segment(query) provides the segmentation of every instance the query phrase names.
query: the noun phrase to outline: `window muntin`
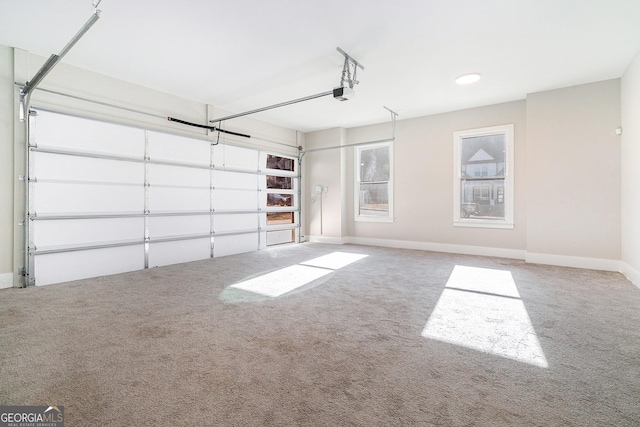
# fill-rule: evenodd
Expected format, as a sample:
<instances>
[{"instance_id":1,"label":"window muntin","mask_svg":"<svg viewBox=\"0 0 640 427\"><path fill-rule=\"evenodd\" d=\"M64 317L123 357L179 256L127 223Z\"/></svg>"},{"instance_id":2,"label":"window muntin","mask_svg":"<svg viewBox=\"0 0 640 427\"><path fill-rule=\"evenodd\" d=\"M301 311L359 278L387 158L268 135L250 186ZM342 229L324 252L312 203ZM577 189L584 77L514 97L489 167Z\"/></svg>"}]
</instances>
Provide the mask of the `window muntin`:
<instances>
[{"instance_id":1,"label":"window muntin","mask_svg":"<svg viewBox=\"0 0 640 427\"><path fill-rule=\"evenodd\" d=\"M392 221L392 200L392 147L390 142L386 143L363 146L356 149L356 159L355 220L368 221Z\"/></svg>"},{"instance_id":2,"label":"window muntin","mask_svg":"<svg viewBox=\"0 0 640 427\"><path fill-rule=\"evenodd\" d=\"M499 126L458 132L454 132L455 156L454 208L454 226L468 226L506 228L513 228L513 125Z\"/></svg>"}]
</instances>

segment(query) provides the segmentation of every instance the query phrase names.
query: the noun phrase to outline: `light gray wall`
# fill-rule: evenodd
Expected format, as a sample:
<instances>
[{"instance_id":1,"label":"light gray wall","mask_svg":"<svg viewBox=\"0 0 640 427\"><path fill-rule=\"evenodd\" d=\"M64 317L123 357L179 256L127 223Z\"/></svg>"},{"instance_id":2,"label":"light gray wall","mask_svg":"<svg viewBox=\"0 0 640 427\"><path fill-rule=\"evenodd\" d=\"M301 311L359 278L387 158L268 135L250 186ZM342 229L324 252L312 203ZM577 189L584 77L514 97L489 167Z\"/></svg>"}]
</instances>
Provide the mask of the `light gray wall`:
<instances>
[{"instance_id":1,"label":"light gray wall","mask_svg":"<svg viewBox=\"0 0 640 427\"><path fill-rule=\"evenodd\" d=\"M305 196L304 217L305 221L304 228L307 236L312 236L316 241L339 242L346 232L344 221L346 214L346 209L345 205L347 180L345 175L346 171L345 149L328 149L320 151L313 151L305 154L303 168L304 173L303 192ZM338 128L305 134L305 150L312 150L343 145L345 141L345 129ZM314 192L316 185L326 186L329 192L318 195Z\"/></svg>"},{"instance_id":2,"label":"light gray wall","mask_svg":"<svg viewBox=\"0 0 640 427\"><path fill-rule=\"evenodd\" d=\"M533 258L540 254L553 257L534 258L535 261L554 263L553 256L561 264L563 257L573 257L603 260L619 260L621 240L621 157L620 138L614 131L620 124L620 79L605 81L527 95L527 187L527 247L528 257Z\"/></svg>"},{"instance_id":3,"label":"light gray wall","mask_svg":"<svg viewBox=\"0 0 640 427\"><path fill-rule=\"evenodd\" d=\"M640 50L622 77L621 93L622 101L622 167L622 253L621 257L625 274L638 286L640 286Z\"/></svg>"},{"instance_id":4,"label":"light gray wall","mask_svg":"<svg viewBox=\"0 0 640 427\"><path fill-rule=\"evenodd\" d=\"M346 161L347 201L342 210L323 215L324 222L336 222L347 213L340 241L520 258L533 262L612 270L619 270L621 251L621 138L614 133L621 121L620 98L620 79L606 81L531 94L525 100L418 118L397 121L394 148L394 173L395 217L393 223L369 223L353 221L353 149L347 149L345 156L325 156L320 163L309 162L306 170L320 168L326 174L337 173L340 161ZM457 131L511 123L515 126L515 225L514 230L453 227L453 133ZM391 136L391 123L347 129L346 144L383 139ZM628 250L637 257L638 239ZM638 191L629 182L627 192ZM628 170L636 166L628 162ZM637 204L638 197L629 200ZM312 226L310 235L316 234Z\"/></svg>"},{"instance_id":5,"label":"light gray wall","mask_svg":"<svg viewBox=\"0 0 640 427\"><path fill-rule=\"evenodd\" d=\"M395 217L393 223L354 221L354 148L341 149L340 154L332 152L313 153L308 157L306 169L311 176L322 175L326 181L341 176L343 190L341 210L324 210L323 224L343 224L341 233L330 234L337 241L474 253L478 252L475 248L483 248L481 253L524 258L526 223L524 184L526 128L525 123L525 101L507 103L437 115L397 121L394 148L394 183ZM512 230L505 230L453 227L453 131L510 123L515 125L516 198L515 203L516 227ZM348 129L343 144L353 144L390 138L393 133L389 122L374 125ZM317 140L338 141L337 132L333 139L327 137L327 131L306 134L307 143ZM310 223L308 230L312 238L317 237L318 229L314 219L317 215L312 204L309 208Z\"/></svg>"},{"instance_id":6,"label":"light gray wall","mask_svg":"<svg viewBox=\"0 0 640 427\"><path fill-rule=\"evenodd\" d=\"M433 244L461 246L460 250L464 251L466 247L486 247L510 250L524 250L526 222L524 190L524 160L526 136L524 101L513 102L405 120L399 120L396 125L396 139L394 143L394 223L355 222L350 214L350 235L361 238L395 240L406 242L427 242ZM515 129L515 211L516 225L513 230L453 227L454 152L453 135L455 131L491 126L514 123ZM348 133L348 143L380 139L391 135L390 124L350 129Z\"/></svg>"},{"instance_id":7,"label":"light gray wall","mask_svg":"<svg viewBox=\"0 0 640 427\"><path fill-rule=\"evenodd\" d=\"M14 178L13 161L14 154L13 147L13 99L14 95L13 56L13 49L0 45L0 111L4 112L0 116L0 287L7 287L12 285L13 281L13 185Z\"/></svg>"}]
</instances>

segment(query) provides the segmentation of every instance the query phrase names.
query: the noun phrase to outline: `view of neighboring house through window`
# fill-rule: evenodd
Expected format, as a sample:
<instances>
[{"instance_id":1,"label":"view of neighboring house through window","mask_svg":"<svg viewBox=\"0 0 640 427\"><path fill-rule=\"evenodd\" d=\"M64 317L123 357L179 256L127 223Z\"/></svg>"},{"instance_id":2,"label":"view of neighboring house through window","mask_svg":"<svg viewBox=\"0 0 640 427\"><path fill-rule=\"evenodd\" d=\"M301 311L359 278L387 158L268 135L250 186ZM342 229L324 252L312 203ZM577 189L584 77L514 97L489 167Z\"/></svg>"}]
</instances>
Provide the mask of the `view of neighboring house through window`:
<instances>
[{"instance_id":1,"label":"view of neighboring house through window","mask_svg":"<svg viewBox=\"0 0 640 427\"><path fill-rule=\"evenodd\" d=\"M393 196L392 191L392 149L391 142L368 145L356 148L356 181L355 220L368 221L392 221Z\"/></svg>"},{"instance_id":2,"label":"view of neighboring house through window","mask_svg":"<svg viewBox=\"0 0 640 427\"><path fill-rule=\"evenodd\" d=\"M454 209L454 225L467 226L513 228L513 125L500 126L464 131L454 133L455 154Z\"/></svg>"}]
</instances>

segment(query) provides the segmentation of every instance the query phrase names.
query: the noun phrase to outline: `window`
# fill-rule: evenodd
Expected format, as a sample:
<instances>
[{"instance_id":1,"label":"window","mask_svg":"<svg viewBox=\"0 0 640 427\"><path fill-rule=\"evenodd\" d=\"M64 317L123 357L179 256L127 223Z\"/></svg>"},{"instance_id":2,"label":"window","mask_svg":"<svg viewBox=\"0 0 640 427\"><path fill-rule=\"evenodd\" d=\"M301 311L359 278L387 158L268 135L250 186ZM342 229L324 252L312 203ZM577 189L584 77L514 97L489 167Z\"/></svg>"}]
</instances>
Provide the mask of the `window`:
<instances>
[{"instance_id":1,"label":"window","mask_svg":"<svg viewBox=\"0 0 640 427\"><path fill-rule=\"evenodd\" d=\"M385 143L368 145L356 148L355 183L355 221L368 221L389 222L393 221L393 191L392 182L393 172L392 145L390 141Z\"/></svg>"},{"instance_id":2,"label":"window","mask_svg":"<svg viewBox=\"0 0 640 427\"><path fill-rule=\"evenodd\" d=\"M299 179L297 175L297 159L278 155L265 153L264 161L267 171L264 184L266 191L266 245L269 246L294 242L298 233L299 221L298 209L299 204L298 197Z\"/></svg>"},{"instance_id":3,"label":"window","mask_svg":"<svg viewBox=\"0 0 640 427\"><path fill-rule=\"evenodd\" d=\"M290 158L278 156L276 155L268 154L267 157L266 167L270 169L282 170L289 171L294 171L294 160Z\"/></svg>"},{"instance_id":4,"label":"window","mask_svg":"<svg viewBox=\"0 0 640 427\"><path fill-rule=\"evenodd\" d=\"M292 177L275 176L271 175L267 175L267 189L293 189L292 183L293 181Z\"/></svg>"},{"instance_id":5,"label":"window","mask_svg":"<svg viewBox=\"0 0 640 427\"><path fill-rule=\"evenodd\" d=\"M269 193L267 195L267 207L293 207L293 194Z\"/></svg>"},{"instance_id":6,"label":"window","mask_svg":"<svg viewBox=\"0 0 640 427\"><path fill-rule=\"evenodd\" d=\"M513 146L513 124L455 132L454 137L454 226L496 228L513 228L513 208L514 204L513 189Z\"/></svg>"},{"instance_id":7,"label":"window","mask_svg":"<svg viewBox=\"0 0 640 427\"><path fill-rule=\"evenodd\" d=\"M294 217L294 212L267 212L267 225L290 224L295 224Z\"/></svg>"}]
</instances>

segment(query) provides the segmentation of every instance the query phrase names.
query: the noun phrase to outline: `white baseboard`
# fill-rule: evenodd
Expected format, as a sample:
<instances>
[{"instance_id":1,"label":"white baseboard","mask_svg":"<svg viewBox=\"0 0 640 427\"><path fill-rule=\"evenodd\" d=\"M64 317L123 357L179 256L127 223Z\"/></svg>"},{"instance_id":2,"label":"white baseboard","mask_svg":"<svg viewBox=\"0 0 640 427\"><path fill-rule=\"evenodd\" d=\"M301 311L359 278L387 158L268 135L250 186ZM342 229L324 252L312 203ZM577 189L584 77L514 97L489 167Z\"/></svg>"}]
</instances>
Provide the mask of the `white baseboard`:
<instances>
[{"instance_id":1,"label":"white baseboard","mask_svg":"<svg viewBox=\"0 0 640 427\"><path fill-rule=\"evenodd\" d=\"M10 288L13 287L13 273L4 273L0 274L0 289Z\"/></svg>"},{"instance_id":2,"label":"white baseboard","mask_svg":"<svg viewBox=\"0 0 640 427\"><path fill-rule=\"evenodd\" d=\"M399 240L381 239L354 237L346 238L346 243L349 243L396 248L422 250L438 252L485 256L524 260L526 251L522 250L497 248L435 243Z\"/></svg>"},{"instance_id":3,"label":"white baseboard","mask_svg":"<svg viewBox=\"0 0 640 427\"><path fill-rule=\"evenodd\" d=\"M371 246L376 246L405 249L424 250L429 251L504 258L524 260L529 263L608 271L622 272L635 284L640 287L640 273L625 264L621 267L621 262L617 260L555 255L534 253L522 250L450 244L384 239L357 237L339 237L309 236L309 242L336 244L343 244L350 243Z\"/></svg>"},{"instance_id":4,"label":"white baseboard","mask_svg":"<svg viewBox=\"0 0 640 427\"><path fill-rule=\"evenodd\" d=\"M317 243L338 244L342 244L349 243L348 238L340 237L318 236L313 236L309 235L311 236L305 236L307 237L307 241L311 243Z\"/></svg>"},{"instance_id":5,"label":"white baseboard","mask_svg":"<svg viewBox=\"0 0 640 427\"><path fill-rule=\"evenodd\" d=\"M633 284L639 288L640 288L640 272L636 270L624 262L620 262L620 269L619 271L626 276L628 280L630 280Z\"/></svg>"},{"instance_id":6,"label":"white baseboard","mask_svg":"<svg viewBox=\"0 0 640 427\"><path fill-rule=\"evenodd\" d=\"M532 263L567 267L620 272L620 260L602 259L581 257L556 255L526 252L525 262Z\"/></svg>"}]
</instances>

